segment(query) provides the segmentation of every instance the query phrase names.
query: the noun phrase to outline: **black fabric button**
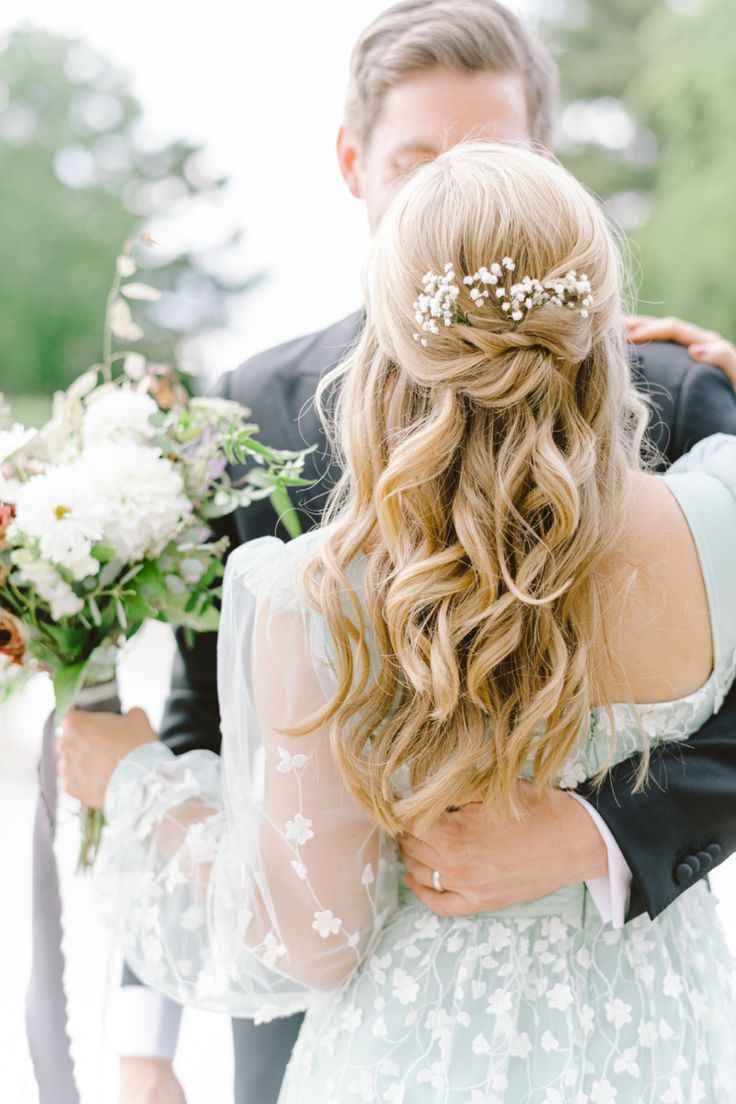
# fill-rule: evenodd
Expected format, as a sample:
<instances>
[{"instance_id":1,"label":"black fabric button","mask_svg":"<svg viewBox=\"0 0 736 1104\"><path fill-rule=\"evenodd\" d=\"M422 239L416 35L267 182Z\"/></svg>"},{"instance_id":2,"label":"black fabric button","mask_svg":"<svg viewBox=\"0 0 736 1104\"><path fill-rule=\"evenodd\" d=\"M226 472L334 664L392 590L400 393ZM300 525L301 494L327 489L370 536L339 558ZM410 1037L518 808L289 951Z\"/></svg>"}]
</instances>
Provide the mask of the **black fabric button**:
<instances>
[{"instance_id":1,"label":"black fabric button","mask_svg":"<svg viewBox=\"0 0 736 1104\"><path fill-rule=\"evenodd\" d=\"M699 859L693 853L685 857L684 862L691 867L693 874L695 875L699 874L701 866Z\"/></svg>"},{"instance_id":2,"label":"black fabric button","mask_svg":"<svg viewBox=\"0 0 736 1104\"><path fill-rule=\"evenodd\" d=\"M716 862L720 857L722 853L722 849L720 845L716 843L710 843L705 849L712 858L713 862Z\"/></svg>"},{"instance_id":3,"label":"black fabric button","mask_svg":"<svg viewBox=\"0 0 736 1104\"><path fill-rule=\"evenodd\" d=\"M697 857L700 863L702 873L705 872L713 865L713 857L706 851L697 851Z\"/></svg>"},{"instance_id":4,"label":"black fabric button","mask_svg":"<svg viewBox=\"0 0 736 1104\"><path fill-rule=\"evenodd\" d=\"M675 879L677 883L683 885L688 883L692 880L693 874L693 868L688 864L684 862L676 866L674 873Z\"/></svg>"}]
</instances>

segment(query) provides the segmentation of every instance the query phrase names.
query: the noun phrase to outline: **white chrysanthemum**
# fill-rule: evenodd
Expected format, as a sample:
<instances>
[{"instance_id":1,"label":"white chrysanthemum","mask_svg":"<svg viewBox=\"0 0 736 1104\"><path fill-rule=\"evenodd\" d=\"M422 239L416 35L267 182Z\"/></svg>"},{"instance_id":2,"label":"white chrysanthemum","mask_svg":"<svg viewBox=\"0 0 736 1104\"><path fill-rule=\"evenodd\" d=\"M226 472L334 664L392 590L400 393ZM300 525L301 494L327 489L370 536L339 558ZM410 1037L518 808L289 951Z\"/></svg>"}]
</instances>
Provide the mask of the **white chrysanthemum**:
<instances>
[{"instance_id":1,"label":"white chrysanthemum","mask_svg":"<svg viewBox=\"0 0 736 1104\"><path fill-rule=\"evenodd\" d=\"M27 550L19 550L13 554L12 558L18 569L23 580L34 588L38 596L49 605L52 619L56 621L73 616L84 608L84 601L76 595L70 585L63 580L53 566L43 559L33 560Z\"/></svg>"},{"instance_id":2,"label":"white chrysanthemum","mask_svg":"<svg viewBox=\"0 0 736 1104\"><path fill-rule=\"evenodd\" d=\"M180 474L169 461L163 458L159 449L128 442L96 445L86 450L80 462L90 486L106 501L106 515L103 532L103 543L113 548L117 557L125 562L158 556L168 542L173 539L192 513L192 504L183 492L183 483Z\"/></svg>"},{"instance_id":3,"label":"white chrysanthemum","mask_svg":"<svg viewBox=\"0 0 736 1104\"><path fill-rule=\"evenodd\" d=\"M150 422L150 417L158 411L157 403L148 395L125 388L119 388L92 399L86 409L83 424L83 434L85 445L89 446L100 443L128 441L143 444L155 437L156 429Z\"/></svg>"},{"instance_id":4,"label":"white chrysanthemum","mask_svg":"<svg viewBox=\"0 0 736 1104\"><path fill-rule=\"evenodd\" d=\"M97 573L100 563L91 556L91 546L102 538L106 511L105 502L89 485L79 464L70 464L48 469L22 486L17 494L15 528L28 537L37 539L42 557L66 569L78 580Z\"/></svg>"},{"instance_id":5,"label":"white chrysanthemum","mask_svg":"<svg viewBox=\"0 0 736 1104\"><path fill-rule=\"evenodd\" d=\"M38 432L34 429L27 429L17 422L11 428L0 431L0 464L8 459L31 438Z\"/></svg>"}]
</instances>

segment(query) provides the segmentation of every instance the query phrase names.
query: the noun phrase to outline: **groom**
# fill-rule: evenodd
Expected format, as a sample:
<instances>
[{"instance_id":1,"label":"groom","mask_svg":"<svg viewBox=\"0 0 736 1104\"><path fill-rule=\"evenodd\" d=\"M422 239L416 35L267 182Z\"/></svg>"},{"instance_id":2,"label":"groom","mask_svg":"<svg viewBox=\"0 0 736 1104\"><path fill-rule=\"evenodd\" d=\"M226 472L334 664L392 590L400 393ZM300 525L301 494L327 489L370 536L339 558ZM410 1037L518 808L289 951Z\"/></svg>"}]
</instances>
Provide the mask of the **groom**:
<instances>
[{"instance_id":1,"label":"groom","mask_svg":"<svg viewBox=\"0 0 736 1104\"><path fill-rule=\"evenodd\" d=\"M406 863L423 861L453 885L452 911L477 912L544 895L566 885L586 881L602 917L618 925L644 911L654 917L736 848L736 695L733 691L722 709L687 746L654 750L651 765L652 782L643 794L630 793L638 761L619 763L598 795L583 784L577 792L587 803L561 791L541 800L525 787L526 820L499 828L479 819L470 805L427 841L406 840ZM354 49L344 125L337 140L340 168L352 194L365 202L371 228L375 227L395 191L414 168L467 138L532 142L549 149L556 105L557 74L552 60L509 9L492 0L404 0L375 19ZM364 316L360 311L324 330L258 355L219 381L216 392L249 406L266 439L288 449L318 443L304 474L317 484L294 499L303 530L318 523L327 493L338 475L311 403L319 377L341 359L360 334ZM721 371L695 363L673 343L654 343L640 349L632 361L643 390L652 394L655 408L651 437L669 463L699 439L717 431L736 433L736 396ZM176 1037L178 1008L127 977L122 996L122 1104L181 1104L184 1098L170 1064ZM202 635L190 650L181 642L160 737L176 751L220 747L214 636ZM255 1027L250 1021L233 1021L237 1104L269 1104L275 1100L301 1018L294 1017ZM228 534L233 547L267 533L287 537L266 500L217 524L217 535ZM441 914L448 900L430 882L421 891L426 903Z\"/></svg>"}]
</instances>

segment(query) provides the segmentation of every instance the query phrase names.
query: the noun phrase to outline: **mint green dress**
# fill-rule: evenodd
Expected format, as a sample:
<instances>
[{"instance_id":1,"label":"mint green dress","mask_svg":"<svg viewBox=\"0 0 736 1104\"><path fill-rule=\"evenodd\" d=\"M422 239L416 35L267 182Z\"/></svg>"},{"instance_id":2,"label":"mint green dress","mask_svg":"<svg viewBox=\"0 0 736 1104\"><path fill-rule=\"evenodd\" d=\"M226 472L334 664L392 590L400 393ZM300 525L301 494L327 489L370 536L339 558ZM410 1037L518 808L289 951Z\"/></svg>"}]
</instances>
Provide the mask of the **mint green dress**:
<instances>
[{"instance_id":1,"label":"mint green dress","mask_svg":"<svg viewBox=\"0 0 736 1104\"><path fill-rule=\"evenodd\" d=\"M329 692L329 652L320 618L302 609L292 583L297 567L319 536L312 533L286 546L267 538L231 556L220 651L224 770L207 752L176 758L164 748L139 749L120 764L107 795L108 833L99 873L109 914L132 966L143 979L182 1001L262 1019L303 1009L307 1012L278 1104L733 1104L736 1100L736 976L707 883L698 882L653 921L643 915L617 930L602 922L584 885L576 885L533 902L469 917L439 919L405 889L394 848L346 797L323 737L272 737L273 726ZM663 476L691 526L704 576L712 621L714 668L706 684L683 699L637 707L615 706L618 761L649 743L686 739L719 709L736 675L736 439L720 435L704 441ZM597 711L559 783L572 788L607 759L610 742L609 724L604 712ZM268 689L268 640L258 630L265 603L271 603L267 624L271 648L285 660L273 693ZM309 641L300 659L300 639Z\"/></svg>"}]
</instances>

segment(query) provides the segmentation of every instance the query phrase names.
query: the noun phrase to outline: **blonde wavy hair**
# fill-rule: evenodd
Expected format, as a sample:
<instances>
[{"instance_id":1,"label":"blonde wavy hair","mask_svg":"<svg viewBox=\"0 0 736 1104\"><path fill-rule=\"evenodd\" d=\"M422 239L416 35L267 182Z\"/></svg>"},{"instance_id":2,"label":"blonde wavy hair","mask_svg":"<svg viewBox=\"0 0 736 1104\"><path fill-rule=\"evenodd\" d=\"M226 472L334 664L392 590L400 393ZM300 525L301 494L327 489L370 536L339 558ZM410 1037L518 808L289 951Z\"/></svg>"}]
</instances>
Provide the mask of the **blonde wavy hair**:
<instances>
[{"instance_id":1,"label":"blonde wavy hair","mask_svg":"<svg viewBox=\"0 0 736 1104\"><path fill-rule=\"evenodd\" d=\"M325 709L291 734L329 722L334 755L355 798L393 835L413 820L418 831L430 827L447 808L482 796L498 817L518 815L515 784L530 756L539 787L554 785L601 698L603 596L599 570L621 536L628 471L637 466L647 411L631 383L621 315L621 263L612 233L598 204L559 164L523 149L500 144L470 144L453 149L417 172L397 196L378 229L367 275L367 320L361 340L348 359L322 380L317 398L323 413L335 401L336 446L345 471L327 509L325 538L301 578L308 602L323 615L334 651L337 691ZM549 280L574 269L590 278L594 302L589 317L549 304L532 310L516 325L494 304L478 312L463 286L459 303L468 322L441 329L424 348L416 342L413 305L428 269L439 273L451 261L459 278L507 255L516 260L516 274ZM359 596L347 573L357 556L364 559ZM399 770L410 783L404 792L394 790Z\"/></svg>"}]
</instances>

